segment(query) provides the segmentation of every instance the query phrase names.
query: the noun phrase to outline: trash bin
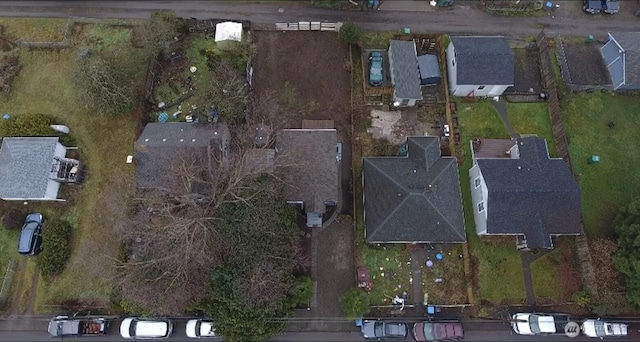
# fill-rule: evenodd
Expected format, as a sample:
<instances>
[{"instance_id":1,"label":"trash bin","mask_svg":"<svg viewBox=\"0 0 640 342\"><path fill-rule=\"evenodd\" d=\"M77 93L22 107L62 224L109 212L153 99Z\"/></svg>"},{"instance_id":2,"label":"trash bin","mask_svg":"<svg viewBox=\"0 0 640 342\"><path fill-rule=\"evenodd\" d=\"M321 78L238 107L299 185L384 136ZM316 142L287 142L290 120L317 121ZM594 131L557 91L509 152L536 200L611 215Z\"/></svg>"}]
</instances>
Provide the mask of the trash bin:
<instances>
[{"instance_id":1,"label":"trash bin","mask_svg":"<svg viewBox=\"0 0 640 342\"><path fill-rule=\"evenodd\" d=\"M588 164L592 164L599 163L600 161L600 156L596 155L591 155L588 160Z\"/></svg>"},{"instance_id":2,"label":"trash bin","mask_svg":"<svg viewBox=\"0 0 640 342\"><path fill-rule=\"evenodd\" d=\"M586 43L590 43L594 41L594 39L593 35L588 35L586 38Z\"/></svg>"}]
</instances>

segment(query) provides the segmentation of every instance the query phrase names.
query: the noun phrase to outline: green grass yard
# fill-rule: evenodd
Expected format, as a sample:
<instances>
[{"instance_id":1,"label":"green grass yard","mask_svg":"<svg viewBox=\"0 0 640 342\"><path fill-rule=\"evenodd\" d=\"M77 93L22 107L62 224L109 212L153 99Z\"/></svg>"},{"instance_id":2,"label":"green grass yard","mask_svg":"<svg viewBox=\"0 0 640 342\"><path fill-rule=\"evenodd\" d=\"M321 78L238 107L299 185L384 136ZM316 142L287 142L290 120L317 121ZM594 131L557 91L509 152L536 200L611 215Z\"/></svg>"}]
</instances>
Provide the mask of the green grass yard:
<instances>
[{"instance_id":1,"label":"green grass yard","mask_svg":"<svg viewBox=\"0 0 640 342\"><path fill-rule=\"evenodd\" d=\"M568 100L562 103L562 114L569 140L569 147L574 172L577 176L582 193L582 212L586 231L590 237L613 237L612 222L620 207L638 197L640 190L640 174L638 170L640 163L640 140L637 135L640 130L640 120L637 115L640 111L640 98L595 92L590 94L572 94ZM593 155L601 156L601 162L596 164L588 164L587 159ZM608 127L610 120L616 124L614 129Z\"/></svg>"},{"instance_id":2,"label":"green grass yard","mask_svg":"<svg viewBox=\"0 0 640 342\"><path fill-rule=\"evenodd\" d=\"M22 68L13 85L11 95L0 97L0 106L13 116L25 113L46 113L54 116L70 128L72 134L78 142L81 162L86 166L86 182L79 186L77 197L61 214L71 221L74 228L72 242L73 254L64 272L39 290L46 291L46 295L38 295L39 300L50 303L75 299L95 303L107 304L111 298L115 275L111 260L116 256L118 249L118 238L111 229L125 210L128 197L131 193L134 168L125 162L126 156L132 154L135 135L136 122L130 112L118 117L107 117L90 111L76 100L73 82L70 76L74 67L78 50L74 48L54 52L43 50L18 50ZM51 39L53 27L60 31L61 37L63 26L60 20L42 21L45 19L21 19L17 21L1 19L7 30L17 36L37 40ZM128 55L132 65L138 72L130 76L136 84L141 84L144 76L144 60L142 52L129 46L118 46ZM97 35L99 30L87 24L84 29ZM125 36L124 29L116 29L117 38ZM42 32L33 32L33 27L42 28Z\"/></svg>"}]
</instances>

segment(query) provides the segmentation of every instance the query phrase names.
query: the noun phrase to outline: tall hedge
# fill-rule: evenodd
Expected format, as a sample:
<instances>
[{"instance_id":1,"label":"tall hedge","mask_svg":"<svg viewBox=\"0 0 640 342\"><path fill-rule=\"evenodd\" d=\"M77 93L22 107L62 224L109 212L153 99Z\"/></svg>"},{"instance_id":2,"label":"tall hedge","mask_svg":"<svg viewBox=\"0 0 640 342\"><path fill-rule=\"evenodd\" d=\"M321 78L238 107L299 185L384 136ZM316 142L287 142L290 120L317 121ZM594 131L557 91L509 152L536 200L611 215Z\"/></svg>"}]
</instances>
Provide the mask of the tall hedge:
<instances>
[{"instance_id":1,"label":"tall hedge","mask_svg":"<svg viewBox=\"0 0 640 342\"><path fill-rule=\"evenodd\" d=\"M66 221L59 219L51 219L45 221L42 231L42 251L36 260L36 263L41 273L45 277L49 277L54 276L62 272L70 256L70 248L69 241L71 233L71 225Z\"/></svg>"}]
</instances>

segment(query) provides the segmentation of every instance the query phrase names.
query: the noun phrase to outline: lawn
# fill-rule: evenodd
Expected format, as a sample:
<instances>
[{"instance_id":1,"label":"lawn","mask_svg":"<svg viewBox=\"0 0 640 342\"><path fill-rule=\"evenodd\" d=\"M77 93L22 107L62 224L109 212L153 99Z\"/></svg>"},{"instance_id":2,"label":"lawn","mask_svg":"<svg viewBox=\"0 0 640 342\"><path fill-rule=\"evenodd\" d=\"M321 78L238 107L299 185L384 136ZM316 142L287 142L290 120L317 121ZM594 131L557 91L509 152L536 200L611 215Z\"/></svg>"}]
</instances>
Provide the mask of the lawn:
<instances>
[{"instance_id":1,"label":"lawn","mask_svg":"<svg viewBox=\"0 0 640 342\"><path fill-rule=\"evenodd\" d=\"M457 103L462 145L461 155L465 157L460 168L460 176L466 227L471 253L475 260L477 289L481 300L493 303L501 303L514 304L522 302L526 296L522 268L519 254L515 247L515 239L498 237L481 238L476 235L472 209L470 186L468 178L468 171L472 165L469 148L469 141L474 137L501 139L509 139L508 132L489 99L472 103ZM548 116L544 107L537 103L521 103L515 104L509 103L508 108L509 118L516 131L528 134L536 134L549 139L551 135Z\"/></svg>"},{"instance_id":2,"label":"lawn","mask_svg":"<svg viewBox=\"0 0 640 342\"><path fill-rule=\"evenodd\" d=\"M551 123L547 104L544 102L539 102L537 103L508 103L507 108L509 120L517 133L522 134L536 134L541 137L546 139L549 151L551 157L557 157L553 135L551 127Z\"/></svg>"},{"instance_id":3,"label":"lawn","mask_svg":"<svg viewBox=\"0 0 640 342\"><path fill-rule=\"evenodd\" d=\"M544 254L535 260L531 265L531 269L534 293L535 293L538 304L549 303L557 303L570 301L574 293L582 289L582 279L580 275L580 270L575 266L578 262L574 243L571 238L567 238L557 237L554 242L554 249Z\"/></svg>"},{"instance_id":4,"label":"lawn","mask_svg":"<svg viewBox=\"0 0 640 342\"><path fill-rule=\"evenodd\" d=\"M126 156L132 154L136 123L132 114L118 117L108 117L89 111L84 104L78 102L75 95L73 81L70 76L75 65L78 49L55 51L22 49L18 52L22 68L13 85L12 94L0 97L0 106L13 116L25 113L46 113L54 116L70 128L72 134L78 142L81 162L86 166L86 180L79 188L73 200L61 213L75 227L72 239L73 254L65 270L60 276L37 288L47 294L36 296L42 301L50 303L77 299L107 305L111 298L114 273L111 260L116 256L118 249L118 237L113 234L112 228L125 211L128 197L131 193L134 168L125 162ZM22 19L18 22L3 19L2 23L18 37L24 36L30 39L43 40L50 38L53 34L49 24L62 31L60 20ZM138 73L130 75L138 87L142 84L145 68L143 52L130 47L127 42L126 46L118 45L122 53L128 54L132 66ZM126 29L117 29L118 38L127 35L121 31ZM86 25L84 30L90 30L93 25ZM35 209L41 204L33 203Z\"/></svg>"},{"instance_id":5,"label":"lawn","mask_svg":"<svg viewBox=\"0 0 640 342\"><path fill-rule=\"evenodd\" d=\"M640 140L637 135L640 130L640 121L637 116L640 111L640 97L635 97L614 95L609 93L594 92L590 94L572 94L567 101L562 103L562 114L569 140L569 148L574 172L577 176L582 194L582 211L586 232L591 237L613 237L612 222L620 207L636 198L640 190L640 174L637 170L640 166ZM587 159L593 155L601 156L601 162L596 164L588 164ZM608 127L609 121L615 121L614 129Z\"/></svg>"},{"instance_id":6,"label":"lawn","mask_svg":"<svg viewBox=\"0 0 640 342\"><path fill-rule=\"evenodd\" d=\"M393 39L395 35L401 34L403 32L399 31L375 32L368 31L363 33L361 39L360 46L364 49L388 49L389 45L389 41Z\"/></svg>"}]
</instances>

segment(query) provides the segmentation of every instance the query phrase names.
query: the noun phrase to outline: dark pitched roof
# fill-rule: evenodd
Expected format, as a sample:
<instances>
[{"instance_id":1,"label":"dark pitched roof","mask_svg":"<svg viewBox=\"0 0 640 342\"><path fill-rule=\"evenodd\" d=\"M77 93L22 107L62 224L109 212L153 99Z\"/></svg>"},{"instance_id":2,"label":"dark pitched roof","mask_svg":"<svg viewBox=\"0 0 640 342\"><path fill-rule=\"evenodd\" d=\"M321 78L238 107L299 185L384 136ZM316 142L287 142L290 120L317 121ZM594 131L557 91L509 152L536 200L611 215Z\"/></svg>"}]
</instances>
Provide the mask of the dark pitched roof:
<instances>
[{"instance_id":1,"label":"dark pitched roof","mask_svg":"<svg viewBox=\"0 0 640 342\"><path fill-rule=\"evenodd\" d=\"M287 201L300 201L304 203L306 212L325 213L325 202L332 202L337 203L339 195L339 180L337 154L337 133L335 129L282 129L277 133L276 142L276 155L275 164L280 178L284 180L287 185Z\"/></svg>"},{"instance_id":2,"label":"dark pitched roof","mask_svg":"<svg viewBox=\"0 0 640 342\"><path fill-rule=\"evenodd\" d=\"M415 43L412 41L405 41L391 40L389 50L392 60L392 70L394 83L395 95L397 98L408 99L421 99L422 97Z\"/></svg>"},{"instance_id":3,"label":"dark pitched roof","mask_svg":"<svg viewBox=\"0 0 640 342\"><path fill-rule=\"evenodd\" d=\"M625 52L625 85L640 85L640 32L609 32L614 39L622 48Z\"/></svg>"},{"instance_id":4,"label":"dark pitched roof","mask_svg":"<svg viewBox=\"0 0 640 342\"><path fill-rule=\"evenodd\" d=\"M56 147L58 143L58 137L16 137L2 139L0 150L0 198L15 198L22 199L45 198L50 178L49 178L54 160Z\"/></svg>"},{"instance_id":5,"label":"dark pitched roof","mask_svg":"<svg viewBox=\"0 0 640 342\"><path fill-rule=\"evenodd\" d=\"M420 75L421 79L436 78L440 78L441 76L440 66L437 55L428 54L418 56L418 62Z\"/></svg>"},{"instance_id":6,"label":"dark pitched roof","mask_svg":"<svg viewBox=\"0 0 640 342\"><path fill-rule=\"evenodd\" d=\"M363 168L366 239L368 243L410 242L462 243L466 242L459 177L456 157L440 157L440 143L438 137L407 137L408 157L365 157Z\"/></svg>"},{"instance_id":7,"label":"dark pitched roof","mask_svg":"<svg viewBox=\"0 0 640 342\"><path fill-rule=\"evenodd\" d=\"M468 85L514 85L514 54L504 37L479 37L471 36L467 37L459 36L450 38L455 50L456 58L457 84Z\"/></svg>"},{"instance_id":8,"label":"dark pitched roof","mask_svg":"<svg viewBox=\"0 0 640 342\"><path fill-rule=\"evenodd\" d=\"M183 160L187 162L201 162L204 169L212 166L209 162L211 154L219 151L227 146L229 137L229 131L225 125L216 123L176 123L148 123L135 144L136 179L138 187L144 188L167 189L171 179L175 179L175 169Z\"/></svg>"},{"instance_id":9,"label":"dark pitched roof","mask_svg":"<svg viewBox=\"0 0 640 342\"><path fill-rule=\"evenodd\" d=\"M487 159L475 159L488 189L488 197L486 201L487 219L487 234L522 234L526 236L527 244L530 248L552 248L550 235L575 234L580 233L580 191L578 185L564 161L558 158L549 159L546 141L541 137L525 137L517 140L520 159L505 158Z\"/></svg>"}]
</instances>

